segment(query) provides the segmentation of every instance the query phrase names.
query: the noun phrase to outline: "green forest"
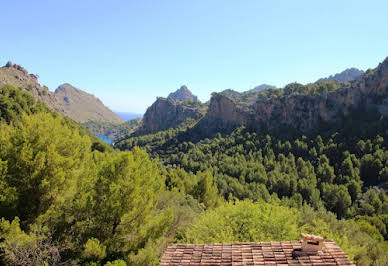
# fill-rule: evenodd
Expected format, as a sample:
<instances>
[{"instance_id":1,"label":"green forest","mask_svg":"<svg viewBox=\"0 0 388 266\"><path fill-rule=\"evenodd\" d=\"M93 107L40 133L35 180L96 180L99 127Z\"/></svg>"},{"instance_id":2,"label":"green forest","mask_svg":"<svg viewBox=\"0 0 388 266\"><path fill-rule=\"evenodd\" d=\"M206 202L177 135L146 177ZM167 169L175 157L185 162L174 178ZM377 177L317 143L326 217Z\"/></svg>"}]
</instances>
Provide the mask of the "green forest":
<instances>
[{"instance_id":1,"label":"green forest","mask_svg":"<svg viewBox=\"0 0 388 266\"><path fill-rule=\"evenodd\" d=\"M21 90L10 86L4 86L0 92L0 265L157 265L161 255L169 243L198 243L297 240L302 232L316 234L335 241L357 265L384 265L388 260L388 197L382 188L388 182L388 121L374 110L357 110L346 121L306 135L257 132L241 127L228 134L218 133L214 138L197 141L184 129L176 128L154 134L123 139L112 147L102 142L81 125L52 111Z\"/></svg>"}]
</instances>

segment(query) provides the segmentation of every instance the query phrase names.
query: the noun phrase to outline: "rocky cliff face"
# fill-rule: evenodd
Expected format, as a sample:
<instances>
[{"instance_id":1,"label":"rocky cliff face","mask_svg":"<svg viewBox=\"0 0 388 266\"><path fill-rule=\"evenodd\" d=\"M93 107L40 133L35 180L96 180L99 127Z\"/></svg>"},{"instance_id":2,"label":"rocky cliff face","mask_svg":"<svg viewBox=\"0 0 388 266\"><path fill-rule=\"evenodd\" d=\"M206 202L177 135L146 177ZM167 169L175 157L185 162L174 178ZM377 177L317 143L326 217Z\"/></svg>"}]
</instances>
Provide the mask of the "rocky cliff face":
<instances>
[{"instance_id":1,"label":"rocky cliff face","mask_svg":"<svg viewBox=\"0 0 388 266\"><path fill-rule=\"evenodd\" d=\"M190 119L196 120L202 118L204 111L202 105L198 104L185 104L184 102L170 98L162 98L160 97L149 107L143 117L142 126L135 134L137 135L154 133L160 131L176 127L180 124Z\"/></svg>"},{"instance_id":2,"label":"rocky cliff face","mask_svg":"<svg viewBox=\"0 0 388 266\"><path fill-rule=\"evenodd\" d=\"M196 102L200 102L197 97L198 96L193 95L191 91L186 87L188 86L183 85L178 90L174 92L169 94L168 98L170 98L176 100L183 101Z\"/></svg>"},{"instance_id":3,"label":"rocky cliff face","mask_svg":"<svg viewBox=\"0 0 388 266\"><path fill-rule=\"evenodd\" d=\"M221 93L213 93L210 102L206 116L197 123L193 130L196 131L195 135L209 136L216 132L224 132L239 126L244 125L248 125L252 124L252 115L241 108L235 101Z\"/></svg>"},{"instance_id":4,"label":"rocky cliff face","mask_svg":"<svg viewBox=\"0 0 388 266\"><path fill-rule=\"evenodd\" d=\"M66 83L59 86L55 91L55 95L59 102L63 105L65 112L69 117L78 122L96 121L100 122L123 123L123 119L113 112L108 108L97 98L93 95L85 92Z\"/></svg>"},{"instance_id":5,"label":"rocky cliff face","mask_svg":"<svg viewBox=\"0 0 388 266\"><path fill-rule=\"evenodd\" d=\"M64 107L61 102L59 102L54 93L48 90L48 88L39 84L38 80L38 76L33 74L29 74L22 66L8 62L5 66L0 68L0 88L4 85L10 85L18 88L31 94L35 99L43 102L51 109L63 115L65 115Z\"/></svg>"},{"instance_id":6,"label":"rocky cliff face","mask_svg":"<svg viewBox=\"0 0 388 266\"><path fill-rule=\"evenodd\" d=\"M363 107L368 108L374 106L378 108L382 114L388 113L388 58L375 69L367 72L360 78L354 81L349 86L339 90L314 96L304 95L290 95L277 98L262 100L258 99L255 103L247 107L221 94L213 94L207 114L196 126L196 130L203 132L217 131L221 128L228 128L232 126L246 126L259 129L260 127L264 126L270 129L281 129L294 128L304 132L315 128L322 122L332 123L338 121L349 114L353 108Z\"/></svg>"}]
</instances>

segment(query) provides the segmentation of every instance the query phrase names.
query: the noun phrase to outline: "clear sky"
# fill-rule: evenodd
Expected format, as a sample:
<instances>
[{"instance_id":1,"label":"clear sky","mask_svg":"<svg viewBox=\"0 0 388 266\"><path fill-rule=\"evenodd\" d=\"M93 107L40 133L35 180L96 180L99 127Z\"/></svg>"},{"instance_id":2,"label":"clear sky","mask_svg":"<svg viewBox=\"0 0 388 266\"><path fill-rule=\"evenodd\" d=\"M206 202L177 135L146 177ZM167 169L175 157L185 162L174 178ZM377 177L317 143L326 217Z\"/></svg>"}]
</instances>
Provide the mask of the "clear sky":
<instances>
[{"instance_id":1,"label":"clear sky","mask_svg":"<svg viewBox=\"0 0 388 266\"><path fill-rule=\"evenodd\" d=\"M22 65L31 73L39 74L41 83L53 90L60 84L67 82L97 96L114 111L143 112L159 96L165 96L185 83L203 102L209 99L211 92L230 88L241 91L249 89L264 82L281 87L293 81L307 83L351 67L365 69L374 67L388 55L388 0L351 1L347 0L326 1L310 0L303 1L257 0L153 0L124 1L70 0L25 0L13 1L1 0L0 47L0 63L4 64L9 60Z\"/></svg>"}]
</instances>

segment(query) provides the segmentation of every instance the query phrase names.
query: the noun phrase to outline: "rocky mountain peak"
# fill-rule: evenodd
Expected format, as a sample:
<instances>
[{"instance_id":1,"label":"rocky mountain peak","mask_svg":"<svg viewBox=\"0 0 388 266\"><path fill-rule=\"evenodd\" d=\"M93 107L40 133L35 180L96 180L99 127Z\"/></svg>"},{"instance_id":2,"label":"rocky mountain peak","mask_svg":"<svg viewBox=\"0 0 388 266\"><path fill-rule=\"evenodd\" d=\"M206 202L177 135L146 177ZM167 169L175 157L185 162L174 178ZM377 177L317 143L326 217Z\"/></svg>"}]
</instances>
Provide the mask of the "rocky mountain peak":
<instances>
[{"instance_id":1,"label":"rocky mountain peak","mask_svg":"<svg viewBox=\"0 0 388 266\"><path fill-rule=\"evenodd\" d=\"M169 98L176 100L183 101L200 102L198 99L198 97L192 94L192 92L188 89L186 85L182 85L178 90L174 92L169 94L168 97Z\"/></svg>"},{"instance_id":2,"label":"rocky mountain peak","mask_svg":"<svg viewBox=\"0 0 388 266\"><path fill-rule=\"evenodd\" d=\"M187 103L180 100L176 100L171 97L166 98L158 97L156 101L149 107L143 117L142 126L134 135L140 135L153 133L171 128L174 128L178 126L189 119L197 120L201 118L204 114L203 106L199 104L191 102L192 103Z\"/></svg>"},{"instance_id":3,"label":"rocky mountain peak","mask_svg":"<svg viewBox=\"0 0 388 266\"><path fill-rule=\"evenodd\" d=\"M23 73L23 75L28 75L32 78L36 80L38 79L38 75L30 74L28 74L28 72L25 68L20 65L16 64L14 64L10 61L8 61L4 67L5 68L12 68L19 71Z\"/></svg>"},{"instance_id":4,"label":"rocky mountain peak","mask_svg":"<svg viewBox=\"0 0 388 266\"><path fill-rule=\"evenodd\" d=\"M58 90L66 90L64 91L69 90L76 90L76 88L72 86L72 85L68 83L64 83L64 84L59 85L57 89L56 88L56 92Z\"/></svg>"}]
</instances>

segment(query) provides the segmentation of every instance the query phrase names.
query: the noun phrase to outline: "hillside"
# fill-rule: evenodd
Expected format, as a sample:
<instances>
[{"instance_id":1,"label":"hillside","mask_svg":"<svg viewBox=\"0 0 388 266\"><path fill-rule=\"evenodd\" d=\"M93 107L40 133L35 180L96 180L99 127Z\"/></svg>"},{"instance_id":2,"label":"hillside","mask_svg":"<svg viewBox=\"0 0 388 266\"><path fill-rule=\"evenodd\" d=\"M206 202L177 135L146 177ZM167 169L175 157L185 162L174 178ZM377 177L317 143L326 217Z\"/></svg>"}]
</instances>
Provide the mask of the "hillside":
<instances>
[{"instance_id":1,"label":"hillside","mask_svg":"<svg viewBox=\"0 0 388 266\"><path fill-rule=\"evenodd\" d=\"M96 136L103 137L112 140L118 139L126 137L130 135L134 132L140 127L142 123L141 118L135 118L137 119L132 119L119 124L115 123L106 122L88 121L81 124L84 126L92 133Z\"/></svg>"},{"instance_id":2,"label":"hillside","mask_svg":"<svg viewBox=\"0 0 388 266\"><path fill-rule=\"evenodd\" d=\"M58 101L54 93L50 91L47 87L40 85L38 81L38 76L33 74L29 74L27 70L22 67L22 66L8 62L6 65L0 68L0 88L4 85L10 85L19 88L24 91L29 93L37 100L44 102L50 109L59 113L63 115L65 114L65 109L62 102Z\"/></svg>"},{"instance_id":3,"label":"hillside","mask_svg":"<svg viewBox=\"0 0 388 266\"><path fill-rule=\"evenodd\" d=\"M180 100L175 100L171 97L167 98L158 97L156 101L149 107L143 117L142 121L142 125L135 133L135 135L141 135L153 133L171 128L174 128L187 121L192 120L196 121L202 117L206 111L206 106L198 102L184 102Z\"/></svg>"},{"instance_id":4,"label":"hillside","mask_svg":"<svg viewBox=\"0 0 388 266\"><path fill-rule=\"evenodd\" d=\"M294 83L287 86L283 89L268 90L256 96L256 102L250 106L218 93L213 94L211 102L205 116L192 127L175 129L171 128L157 133L123 139L114 145L123 151L138 146L146 148L150 155L158 158L164 162L167 167L177 166L194 173L209 170L215 175L219 190L226 199L235 198L242 199L249 198L254 200L258 193L275 193L279 196L294 198L298 192L301 196L300 200L316 207L320 205L342 217L353 217L370 213L363 204L367 195L363 194L372 186L383 187L388 181L388 159L387 155L388 119L385 115L388 92L388 58L375 69L366 72L362 78L350 84L333 81L306 85ZM343 193L343 197L348 199L345 207L332 196L336 193ZM388 200L381 189L382 196L387 203L383 210L377 207L382 214L388 211ZM259 183L264 186L258 188Z\"/></svg>"},{"instance_id":5,"label":"hillside","mask_svg":"<svg viewBox=\"0 0 388 266\"><path fill-rule=\"evenodd\" d=\"M123 119L113 112L108 108L97 98L93 95L85 92L66 83L59 86L55 91L55 95L58 100L64 107L65 113L70 117L76 121L79 122L95 121L117 123L122 123Z\"/></svg>"}]
</instances>

